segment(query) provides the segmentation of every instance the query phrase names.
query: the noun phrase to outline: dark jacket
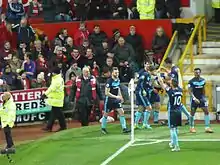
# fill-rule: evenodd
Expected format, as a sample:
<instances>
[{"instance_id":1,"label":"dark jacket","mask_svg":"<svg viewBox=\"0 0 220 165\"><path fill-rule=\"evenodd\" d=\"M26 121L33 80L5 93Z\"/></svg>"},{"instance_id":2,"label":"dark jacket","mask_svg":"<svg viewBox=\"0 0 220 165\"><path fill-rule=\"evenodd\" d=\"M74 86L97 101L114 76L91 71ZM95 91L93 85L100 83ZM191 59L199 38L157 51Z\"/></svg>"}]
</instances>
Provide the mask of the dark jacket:
<instances>
[{"instance_id":1,"label":"dark jacket","mask_svg":"<svg viewBox=\"0 0 220 165\"><path fill-rule=\"evenodd\" d=\"M56 10L56 14L61 14L59 13L68 14L70 10L70 6L68 2L65 0L52 0L55 6L54 7Z\"/></svg>"},{"instance_id":2,"label":"dark jacket","mask_svg":"<svg viewBox=\"0 0 220 165\"><path fill-rule=\"evenodd\" d=\"M120 18L118 19L122 18L121 19L127 18L127 8L124 2L122 1L121 1L117 4L113 2L112 2L110 6L111 14L116 13L114 12L119 12L119 15L118 15L113 18ZM119 6L120 7L124 8L122 10L118 10Z\"/></svg>"},{"instance_id":3,"label":"dark jacket","mask_svg":"<svg viewBox=\"0 0 220 165\"><path fill-rule=\"evenodd\" d=\"M25 27L21 27L20 24L15 25L13 28L12 26L13 31L16 31L18 35L18 42L21 43L26 43L28 45L35 40L35 33L33 29L30 25L26 25Z\"/></svg>"},{"instance_id":4,"label":"dark jacket","mask_svg":"<svg viewBox=\"0 0 220 165\"><path fill-rule=\"evenodd\" d=\"M180 10L181 4L180 0L167 0L166 3L167 11L170 15L170 18L180 18L180 15L181 11Z\"/></svg>"},{"instance_id":5,"label":"dark jacket","mask_svg":"<svg viewBox=\"0 0 220 165\"><path fill-rule=\"evenodd\" d=\"M135 51L140 50L142 47L143 49L142 37L141 36L136 34L134 35L129 34L125 39L127 43L128 43L132 46Z\"/></svg>"},{"instance_id":6,"label":"dark jacket","mask_svg":"<svg viewBox=\"0 0 220 165\"><path fill-rule=\"evenodd\" d=\"M157 35L155 35L155 37L153 39L152 44L152 48L155 53L160 53L164 52L167 47L169 43L169 40L167 36L166 35L162 35L161 37Z\"/></svg>"},{"instance_id":7,"label":"dark jacket","mask_svg":"<svg viewBox=\"0 0 220 165\"><path fill-rule=\"evenodd\" d=\"M100 19L105 18L105 19L109 18L110 14L110 5L108 0L92 0L90 7L89 15L90 19L95 19L93 18Z\"/></svg>"},{"instance_id":8,"label":"dark jacket","mask_svg":"<svg viewBox=\"0 0 220 165\"><path fill-rule=\"evenodd\" d=\"M84 79L82 76L80 77L82 81L81 86L80 97L77 103L79 104L90 105L95 103L93 99L92 98L92 88L90 84L90 82L91 76L88 80L84 80ZM99 100L103 100L103 96L101 92L100 86L97 80L96 82L96 88L97 96ZM73 86L72 85L71 94L71 100L74 101L76 93L77 88L75 84L75 82Z\"/></svg>"},{"instance_id":9,"label":"dark jacket","mask_svg":"<svg viewBox=\"0 0 220 165\"><path fill-rule=\"evenodd\" d=\"M107 36L105 32L101 31L99 31L101 32L97 34L95 33L94 32L89 35L89 39L91 44L95 47L101 47L102 46L102 42L106 39L107 39Z\"/></svg>"},{"instance_id":10,"label":"dark jacket","mask_svg":"<svg viewBox=\"0 0 220 165\"><path fill-rule=\"evenodd\" d=\"M8 3L7 13L6 14L6 18L9 22L14 23L19 23L19 22L21 19L25 14L24 8L22 4L20 3Z\"/></svg>"}]
</instances>

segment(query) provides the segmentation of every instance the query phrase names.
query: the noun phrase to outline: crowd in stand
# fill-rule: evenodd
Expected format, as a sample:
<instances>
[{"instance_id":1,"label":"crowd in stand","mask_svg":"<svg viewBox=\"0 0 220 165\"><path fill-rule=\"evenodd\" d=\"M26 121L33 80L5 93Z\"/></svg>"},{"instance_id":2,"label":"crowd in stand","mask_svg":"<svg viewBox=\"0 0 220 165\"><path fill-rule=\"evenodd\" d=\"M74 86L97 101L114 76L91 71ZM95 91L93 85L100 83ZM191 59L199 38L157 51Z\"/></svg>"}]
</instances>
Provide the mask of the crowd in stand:
<instances>
[{"instance_id":1,"label":"crowd in stand","mask_svg":"<svg viewBox=\"0 0 220 165\"><path fill-rule=\"evenodd\" d=\"M27 8L17 0L11 0L8 5L6 13L1 15L2 22L0 26L0 66L1 70L0 83L0 91L13 90L20 90L25 89L46 87L50 79L49 73L55 66L59 67L67 85L71 86L75 79L75 77L80 75L83 66L89 66L93 75L98 78L100 82L105 82L110 75L111 68L116 65L120 70L120 77L122 82L128 82L135 72L139 70L145 58L145 52L142 41L142 37L136 33L136 27L132 25L129 28L129 35L125 36L121 35L120 30L116 29L112 30L112 37L108 38L105 32L101 30L99 25L94 25L93 31L88 31L85 22L79 22L79 27L73 37L68 35L68 29L60 29L53 41L49 41L47 35L36 33L28 22L28 17L32 16L36 16L42 12L49 17L54 16L53 12L58 12L54 19L58 21L60 16L66 20L101 19L123 19L127 18L127 8L123 1L116 0L110 1L101 0L99 1L74 0L74 4L71 0L64 1L60 0L43 0L41 1L33 0ZM159 64L168 45L169 40L164 32L162 27L158 27L155 33L155 36L152 42L152 50L154 54L154 62ZM157 15L162 6L162 1L157 1L156 6ZM13 43L13 33L16 33L18 43ZM132 12L136 9L134 0L130 9ZM131 18L138 18L138 12L133 13ZM168 10L165 3L164 10ZM164 14L167 16L171 16L171 14ZM120 12L115 11L121 8Z\"/></svg>"}]
</instances>

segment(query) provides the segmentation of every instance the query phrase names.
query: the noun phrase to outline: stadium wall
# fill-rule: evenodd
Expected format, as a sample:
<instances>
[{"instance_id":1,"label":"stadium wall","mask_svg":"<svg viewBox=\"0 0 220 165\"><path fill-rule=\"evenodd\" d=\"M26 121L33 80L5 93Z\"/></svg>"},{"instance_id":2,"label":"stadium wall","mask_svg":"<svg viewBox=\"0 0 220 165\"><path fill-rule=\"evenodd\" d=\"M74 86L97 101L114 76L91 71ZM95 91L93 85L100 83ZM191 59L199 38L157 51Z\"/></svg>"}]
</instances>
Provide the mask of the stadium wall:
<instances>
[{"instance_id":1,"label":"stadium wall","mask_svg":"<svg viewBox=\"0 0 220 165\"><path fill-rule=\"evenodd\" d=\"M143 37L143 39L144 45L146 49L151 49L152 41L154 35L157 27L162 26L164 29L168 37L172 38L172 24L171 20L120 20L103 20L98 21L87 21L86 24L89 31L92 32L93 30L94 25L99 24L102 30L106 32L108 36L108 37L112 37L113 33L112 30L115 29L119 29L123 36L126 36L129 32L129 26L133 25L136 26L137 32L137 33ZM79 22L74 22L72 23L56 23L36 24L32 24L32 27L41 30L47 35L50 40L53 40L56 35L60 30L62 28L66 28L68 31L70 36L74 36L75 33L79 26Z\"/></svg>"}]
</instances>

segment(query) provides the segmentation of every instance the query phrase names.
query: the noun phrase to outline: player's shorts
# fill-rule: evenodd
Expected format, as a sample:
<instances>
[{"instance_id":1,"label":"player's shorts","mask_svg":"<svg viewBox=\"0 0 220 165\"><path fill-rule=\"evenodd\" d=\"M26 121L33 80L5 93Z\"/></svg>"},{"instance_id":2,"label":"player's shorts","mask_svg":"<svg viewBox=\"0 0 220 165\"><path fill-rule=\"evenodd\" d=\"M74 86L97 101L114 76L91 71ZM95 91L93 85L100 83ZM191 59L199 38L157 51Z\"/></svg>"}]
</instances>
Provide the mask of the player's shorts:
<instances>
[{"instance_id":1,"label":"player's shorts","mask_svg":"<svg viewBox=\"0 0 220 165\"><path fill-rule=\"evenodd\" d=\"M112 111L111 110L119 109L122 108L122 104L120 100L114 99L105 99L104 106L104 112L108 113Z\"/></svg>"},{"instance_id":2,"label":"player's shorts","mask_svg":"<svg viewBox=\"0 0 220 165\"><path fill-rule=\"evenodd\" d=\"M158 103L160 103L160 97L158 93L153 92L151 93L150 102L151 104Z\"/></svg>"},{"instance_id":3,"label":"player's shorts","mask_svg":"<svg viewBox=\"0 0 220 165\"><path fill-rule=\"evenodd\" d=\"M177 127L182 125L182 121L181 112L180 110L169 110L171 111L167 113L169 113L169 127L172 128Z\"/></svg>"},{"instance_id":4,"label":"player's shorts","mask_svg":"<svg viewBox=\"0 0 220 165\"><path fill-rule=\"evenodd\" d=\"M206 96L202 97L203 98L199 99L200 103L198 104L197 105L195 101L191 99L191 110L194 110L192 109L196 110L198 108L203 108L208 107L208 102L206 98L204 97Z\"/></svg>"},{"instance_id":5,"label":"player's shorts","mask_svg":"<svg viewBox=\"0 0 220 165\"><path fill-rule=\"evenodd\" d=\"M136 93L136 105L140 106L147 107L151 105L149 100L148 97L144 96L143 96L141 91L137 92Z\"/></svg>"}]
</instances>

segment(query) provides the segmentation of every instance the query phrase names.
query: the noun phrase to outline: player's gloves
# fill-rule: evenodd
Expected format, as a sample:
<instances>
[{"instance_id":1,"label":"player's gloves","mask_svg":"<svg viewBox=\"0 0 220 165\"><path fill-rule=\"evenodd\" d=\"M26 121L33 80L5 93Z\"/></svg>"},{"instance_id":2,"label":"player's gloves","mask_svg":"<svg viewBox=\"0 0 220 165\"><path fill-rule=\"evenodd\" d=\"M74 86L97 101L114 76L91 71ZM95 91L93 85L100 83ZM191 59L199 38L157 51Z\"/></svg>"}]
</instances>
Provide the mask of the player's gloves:
<instances>
[{"instance_id":1,"label":"player's gloves","mask_svg":"<svg viewBox=\"0 0 220 165\"><path fill-rule=\"evenodd\" d=\"M44 94L43 94L40 99L41 101L42 99L42 101L46 99L48 97Z\"/></svg>"}]
</instances>

